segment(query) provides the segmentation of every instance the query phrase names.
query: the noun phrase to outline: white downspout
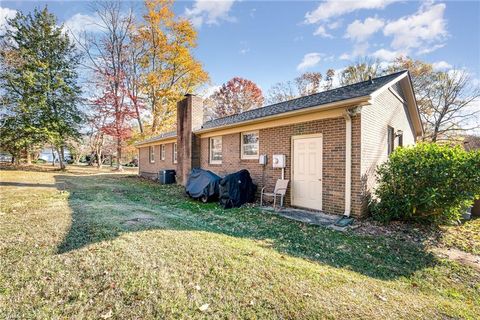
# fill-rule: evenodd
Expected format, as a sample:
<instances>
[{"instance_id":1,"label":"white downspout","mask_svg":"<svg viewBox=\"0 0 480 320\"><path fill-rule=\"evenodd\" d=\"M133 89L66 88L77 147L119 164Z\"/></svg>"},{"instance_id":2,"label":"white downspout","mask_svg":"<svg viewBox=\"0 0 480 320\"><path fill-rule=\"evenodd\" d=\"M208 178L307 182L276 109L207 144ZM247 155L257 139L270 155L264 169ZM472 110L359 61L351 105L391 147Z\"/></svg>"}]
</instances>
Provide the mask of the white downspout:
<instances>
[{"instance_id":1,"label":"white downspout","mask_svg":"<svg viewBox=\"0 0 480 320\"><path fill-rule=\"evenodd\" d=\"M349 217L351 212L351 177L352 157L351 153L352 149L352 123L350 114L348 110L343 114L346 122L346 132L345 149L346 147L345 154L345 209L344 216Z\"/></svg>"}]
</instances>

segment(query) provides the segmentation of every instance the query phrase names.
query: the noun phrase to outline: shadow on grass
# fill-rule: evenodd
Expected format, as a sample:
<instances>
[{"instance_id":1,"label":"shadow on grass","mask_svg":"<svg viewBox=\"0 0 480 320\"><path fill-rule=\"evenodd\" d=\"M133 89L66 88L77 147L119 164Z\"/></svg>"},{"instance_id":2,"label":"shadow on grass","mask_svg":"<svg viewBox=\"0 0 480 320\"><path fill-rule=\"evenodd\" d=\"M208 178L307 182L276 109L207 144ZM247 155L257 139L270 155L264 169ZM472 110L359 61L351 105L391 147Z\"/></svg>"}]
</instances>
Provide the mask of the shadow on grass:
<instances>
[{"instance_id":1,"label":"shadow on grass","mask_svg":"<svg viewBox=\"0 0 480 320\"><path fill-rule=\"evenodd\" d=\"M57 175L56 180L64 183L66 190L70 193L68 201L72 211L72 225L66 237L58 247L58 253L64 253L94 243L113 239L123 233L156 229L212 232L240 238L245 238L261 241L280 253L302 258L340 268L349 269L368 276L383 279L393 279L404 276L408 277L418 270L434 265L436 261L433 255L427 252L423 246L386 237L370 237L338 232L322 227L305 224L283 218L273 214L265 213L256 208L243 208L224 210L215 203L203 204L187 198L179 186L164 186L132 176L109 175L79 176Z\"/></svg>"},{"instance_id":2,"label":"shadow on grass","mask_svg":"<svg viewBox=\"0 0 480 320\"><path fill-rule=\"evenodd\" d=\"M51 184L33 183L26 183L8 182L0 182L0 186L6 186L23 187L50 188L56 188L57 186L58 185Z\"/></svg>"}]
</instances>

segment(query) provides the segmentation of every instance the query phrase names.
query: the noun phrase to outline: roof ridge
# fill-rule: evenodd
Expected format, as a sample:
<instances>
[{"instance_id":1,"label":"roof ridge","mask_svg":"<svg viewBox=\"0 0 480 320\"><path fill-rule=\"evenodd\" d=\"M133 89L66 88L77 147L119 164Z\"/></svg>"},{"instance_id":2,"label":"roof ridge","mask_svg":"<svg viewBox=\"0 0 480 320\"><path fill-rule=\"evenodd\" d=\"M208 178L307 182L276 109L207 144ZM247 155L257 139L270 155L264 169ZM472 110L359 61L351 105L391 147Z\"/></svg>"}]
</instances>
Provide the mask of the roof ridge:
<instances>
[{"instance_id":1,"label":"roof ridge","mask_svg":"<svg viewBox=\"0 0 480 320\"><path fill-rule=\"evenodd\" d=\"M244 114L260 110L268 107L272 107L278 105L288 102L290 102L301 99L304 99L308 97L311 97L333 91L361 84L367 82L371 81L369 80L365 80L363 81L362 81L331 89L315 93L308 95L302 96L268 105L253 109L248 110L241 113L239 114ZM399 71L388 74L374 78L372 78L373 81L387 77L394 76L394 75L404 73L409 71L405 69L400 71ZM231 115L206 121L204 124L205 124L221 119L226 119L240 115L238 114L234 114L232 115Z\"/></svg>"}]
</instances>

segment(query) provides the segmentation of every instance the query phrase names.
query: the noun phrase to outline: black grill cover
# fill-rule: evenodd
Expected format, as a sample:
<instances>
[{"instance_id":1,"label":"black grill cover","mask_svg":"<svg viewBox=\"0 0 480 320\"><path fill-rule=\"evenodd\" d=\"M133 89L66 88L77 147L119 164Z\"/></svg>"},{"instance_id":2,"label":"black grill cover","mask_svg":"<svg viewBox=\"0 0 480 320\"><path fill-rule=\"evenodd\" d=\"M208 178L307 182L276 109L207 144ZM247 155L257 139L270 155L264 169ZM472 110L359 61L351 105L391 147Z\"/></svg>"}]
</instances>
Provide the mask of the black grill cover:
<instances>
[{"instance_id":1,"label":"black grill cover","mask_svg":"<svg viewBox=\"0 0 480 320\"><path fill-rule=\"evenodd\" d=\"M256 191L257 187L252 181L251 177L248 171L246 169L230 174L224 177L220 182L220 204L226 209L235 207L239 207L245 203L254 201Z\"/></svg>"},{"instance_id":2,"label":"black grill cover","mask_svg":"<svg viewBox=\"0 0 480 320\"><path fill-rule=\"evenodd\" d=\"M221 177L210 171L198 168L194 168L190 174L186 187L186 191L188 195L194 198L200 198L204 196L208 198L213 198L218 197L219 191L219 185Z\"/></svg>"}]
</instances>

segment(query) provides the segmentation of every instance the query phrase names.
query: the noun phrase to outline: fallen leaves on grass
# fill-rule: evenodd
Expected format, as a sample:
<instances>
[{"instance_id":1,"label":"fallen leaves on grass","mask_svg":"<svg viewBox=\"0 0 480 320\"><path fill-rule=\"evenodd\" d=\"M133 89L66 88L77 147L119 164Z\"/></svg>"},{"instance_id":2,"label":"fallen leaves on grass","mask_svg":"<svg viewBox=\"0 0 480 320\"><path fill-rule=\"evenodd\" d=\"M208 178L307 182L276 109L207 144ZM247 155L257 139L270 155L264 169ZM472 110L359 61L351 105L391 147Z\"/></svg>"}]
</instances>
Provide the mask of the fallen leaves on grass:
<instances>
[{"instance_id":1,"label":"fallen leaves on grass","mask_svg":"<svg viewBox=\"0 0 480 320\"><path fill-rule=\"evenodd\" d=\"M201 306L199 308L200 311L205 312L208 310L209 306L209 304L207 303L205 304L204 304Z\"/></svg>"}]
</instances>

